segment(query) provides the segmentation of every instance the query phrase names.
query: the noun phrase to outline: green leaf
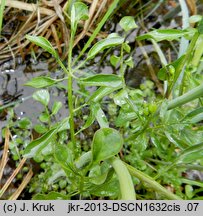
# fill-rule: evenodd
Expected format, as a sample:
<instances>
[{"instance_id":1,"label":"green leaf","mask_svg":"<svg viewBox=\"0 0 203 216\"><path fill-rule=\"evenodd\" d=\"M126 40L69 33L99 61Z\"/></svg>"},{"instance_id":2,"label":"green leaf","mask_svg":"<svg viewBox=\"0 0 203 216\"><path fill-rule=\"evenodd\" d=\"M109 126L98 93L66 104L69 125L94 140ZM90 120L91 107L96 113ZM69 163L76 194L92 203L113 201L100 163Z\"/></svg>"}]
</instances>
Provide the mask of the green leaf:
<instances>
[{"instance_id":1,"label":"green leaf","mask_svg":"<svg viewBox=\"0 0 203 216\"><path fill-rule=\"evenodd\" d=\"M120 60L120 57L113 55L110 57L110 63L115 67L116 67Z\"/></svg>"},{"instance_id":2,"label":"green leaf","mask_svg":"<svg viewBox=\"0 0 203 216\"><path fill-rule=\"evenodd\" d=\"M169 141L179 148L180 149L184 149L184 147L185 147L183 143L178 140L174 135L173 137L173 134L169 132L167 130L165 131L164 132Z\"/></svg>"},{"instance_id":3,"label":"green leaf","mask_svg":"<svg viewBox=\"0 0 203 216\"><path fill-rule=\"evenodd\" d=\"M94 196L105 197L113 197L112 199L118 198L120 192L118 179L115 177L114 177L110 179L109 180L104 182L103 184L96 187L97 188L93 187L92 187L90 192L92 193L90 194L96 195Z\"/></svg>"},{"instance_id":4,"label":"green leaf","mask_svg":"<svg viewBox=\"0 0 203 216\"><path fill-rule=\"evenodd\" d=\"M136 142L136 148L139 152L143 152L146 151L147 147L148 147L149 139L148 134L144 132L142 133L138 136L137 136L136 140L135 144Z\"/></svg>"},{"instance_id":5,"label":"green leaf","mask_svg":"<svg viewBox=\"0 0 203 216\"><path fill-rule=\"evenodd\" d=\"M177 74L176 72L177 68L182 66L183 68L185 57L185 55L184 55L182 56L170 64L167 65L159 70L158 74L158 78L163 81L165 80L169 80L170 77L173 77L173 80L176 80L172 82L175 82L179 76L178 72Z\"/></svg>"},{"instance_id":6,"label":"green leaf","mask_svg":"<svg viewBox=\"0 0 203 216\"><path fill-rule=\"evenodd\" d=\"M124 42L124 38L123 38L119 36L115 36L109 35L107 38L100 41L95 44L90 50L87 55L87 58L88 60L91 59L100 52L101 52L105 49L112 47L114 47L123 43Z\"/></svg>"},{"instance_id":7,"label":"green leaf","mask_svg":"<svg viewBox=\"0 0 203 216\"><path fill-rule=\"evenodd\" d=\"M79 2L74 2L74 3L71 8L71 34L74 35L75 35L76 30L78 22L81 20L85 20L88 19L88 9L87 5L83 4L85 3Z\"/></svg>"},{"instance_id":8,"label":"green leaf","mask_svg":"<svg viewBox=\"0 0 203 216\"><path fill-rule=\"evenodd\" d=\"M52 176L51 174L50 177L49 176L47 184L49 185L53 185L56 181L60 179L65 179L63 178L67 176L66 175L65 171L61 168L60 164L57 164L57 167L56 164L53 165L56 165L51 168L52 172Z\"/></svg>"},{"instance_id":9,"label":"green leaf","mask_svg":"<svg viewBox=\"0 0 203 216\"><path fill-rule=\"evenodd\" d=\"M32 125L32 123L29 118L25 117L21 119L18 121L18 126L22 129L30 129Z\"/></svg>"},{"instance_id":10,"label":"green leaf","mask_svg":"<svg viewBox=\"0 0 203 216\"><path fill-rule=\"evenodd\" d=\"M116 127L120 127L126 125L126 123L132 120L137 118L137 114L134 112L120 112L119 115L115 121L115 123Z\"/></svg>"},{"instance_id":11,"label":"green leaf","mask_svg":"<svg viewBox=\"0 0 203 216\"><path fill-rule=\"evenodd\" d=\"M123 42L123 49L128 53L130 53L131 49L131 48L126 41L124 44Z\"/></svg>"},{"instance_id":12,"label":"green leaf","mask_svg":"<svg viewBox=\"0 0 203 216\"><path fill-rule=\"evenodd\" d=\"M121 107L123 105L127 103L126 100L126 99L130 98L128 96L127 90L126 92L126 89L123 89L121 90L114 95L113 99L115 104Z\"/></svg>"},{"instance_id":13,"label":"green leaf","mask_svg":"<svg viewBox=\"0 0 203 216\"><path fill-rule=\"evenodd\" d=\"M33 141L25 148L24 153L24 157L29 158L36 156L41 152L43 148L44 148L48 145L52 143L50 142L54 140L53 139L56 133L56 129L53 129L47 132L47 133L43 135L39 138Z\"/></svg>"},{"instance_id":14,"label":"green leaf","mask_svg":"<svg viewBox=\"0 0 203 216\"><path fill-rule=\"evenodd\" d=\"M38 124L34 126L34 129L37 133L42 134L46 132L47 132L48 129L43 125L42 124Z\"/></svg>"},{"instance_id":15,"label":"green leaf","mask_svg":"<svg viewBox=\"0 0 203 216\"><path fill-rule=\"evenodd\" d=\"M196 162L199 158L200 160L203 156L203 143L200 143L189 147L182 151L178 157L177 157L175 161L176 165L178 163L191 163Z\"/></svg>"},{"instance_id":16,"label":"green leaf","mask_svg":"<svg viewBox=\"0 0 203 216\"><path fill-rule=\"evenodd\" d=\"M74 37L77 28L76 13L74 3L71 7L71 17L70 15L71 19L71 35L73 35Z\"/></svg>"},{"instance_id":17,"label":"green leaf","mask_svg":"<svg viewBox=\"0 0 203 216\"><path fill-rule=\"evenodd\" d=\"M34 43L42 48L51 54L57 59L59 58L57 53L53 47L52 46L50 42L45 38L41 36L36 36L26 35L26 39L30 40L33 44Z\"/></svg>"},{"instance_id":18,"label":"green leaf","mask_svg":"<svg viewBox=\"0 0 203 216\"><path fill-rule=\"evenodd\" d=\"M185 188L185 193L188 199L191 199L194 195L193 187L190 185L186 185Z\"/></svg>"},{"instance_id":19,"label":"green leaf","mask_svg":"<svg viewBox=\"0 0 203 216\"><path fill-rule=\"evenodd\" d=\"M54 145L54 141L51 141L51 144L46 146L42 149L40 153L43 155L41 156L48 156L53 155Z\"/></svg>"},{"instance_id":20,"label":"green leaf","mask_svg":"<svg viewBox=\"0 0 203 216\"><path fill-rule=\"evenodd\" d=\"M107 37L107 38L111 38L120 37L119 34L114 32L114 33L109 34Z\"/></svg>"},{"instance_id":21,"label":"green leaf","mask_svg":"<svg viewBox=\"0 0 203 216\"><path fill-rule=\"evenodd\" d=\"M151 132L153 133L150 133L150 139L152 143L160 152L164 152L164 149L162 144L161 143L161 142L155 133Z\"/></svg>"},{"instance_id":22,"label":"green leaf","mask_svg":"<svg viewBox=\"0 0 203 216\"><path fill-rule=\"evenodd\" d=\"M203 16L201 20L202 21L200 21L198 26L198 30L200 34L203 34Z\"/></svg>"},{"instance_id":23,"label":"green leaf","mask_svg":"<svg viewBox=\"0 0 203 216\"><path fill-rule=\"evenodd\" d=\"M58 123L56 127L50 130L39 138L33 141L25 148L24 152L24 156L28 158L34 157L35 156L40 153L43 149L53 141L55 135L59 132L66 129L69 129L69 118L65 118L64 120Z\"/></svg>"},{"instance_id":24,"label":"green leaf","mask_svg":"<svg viewBox=\"0 0 203 216\"><path fill-rule=\"evenodd\" d=\"M54 128L58 129L57 130L57 133L65 130L70 129L69 121L69 117L64 118L62 121L56 123L53 127Z\"/></svg>"},{"instance_id":25,"label":"green leaf","mask_svg":"<svg viewBox=\"0 0 203 216\"><path fill-rule=\"evenodd\" d=\"M93 152L89 151L87 152L86 152L79 157L75 162L75 166L79 169L82 169L87 166L92 162L92 153Z\"/></svg>"},{"instance_id":26,"label":"green leaf","mask_svg":"<svg viewBox=\"0 0 203 216\"><path fill-rule=\"evenodd\" d=\"M188 121L192 123L196 123L202 121L203 119L203 107L200 107L196 109L186 115L182 121L184 120Z\"/></svg>"},{"instance_id":27,"label":"green leaf","mask_svg":"<svg viewBox=\"0 0 203 216\"><path fill-rule=\"evenodd\" d=\"M60 193L52 191L53 192L51 192L47 194L37 194L32 197L32 200L68 200L71 198L67 195L64 195Z\"/></svg>"},{"instance_id":28,"label":"green leaf","mask_svg":"<svg viewBox=\"0 0 203 216\"><path fill-rule=\"evenodd\" d=\"M45 106L47 106L49 102L50 98L50 96L48 90L44 89L43 89L36 91L33 95L33 100L34 98L37 102L38 101Z\"/></svg>"},{"instance_id":29,"label":"green leaf","mask_svg":"<svg viewBox=\"0 0 203 216\"><path fill-rule=\"evenodd\" d=\"M87 20L89 18L88 7L87 5L81 2L75 2L74 4L75 10L75 14L76 16L75 17L77 23L79 20Z\"/></svg>"},{"instance_id":30,"label":"green leaf","mask_svg":"<svg viewBox=\"0 0 203 216\"><path fill-rule=\"evenodd\" d=\"M189 122L193 123L197 123L202 121L203 119L203 112L198 114L189 120L191 121Z\"/></svg>"},{"instance_id":31,"label":"green leaf","mask_svg":"<svg viewBox=\"0 0 203 216\"><path fill-rule=\"evenodd\" d=\"M57 102L55 101L52 107L52 115L56 115L62 106L62 102L58 101Z\"/></svg>"},{"instance_id":32,"label":"green leaf","mask_svg":"<svg viewBox=\"0 0 203 216\"><path fill-rule=\"evenodd\" d=\"M103 111L101 108L101 107L98 103L94 105L94 110L95 108L94 113L95 111L95 116L101 128L108 128L109 126L109 124L104 112Z\"/></svg>"},{"instance_id":33,"label":"green leaf","mask_svg":"<svg viewBox=\"0 0 203 216\"><path fill-rule=\"evenodd\" d=\"M120 86L116 88L108 87L101 87L96 90L90 97L88 100L88 102L92 102L90 101L96 102L100 101L102 98L117 90L121 88L121 86Z\"/></svg>"},{"instance_id":34,"label":"green leaf","mask_svg":"<svg viewBox=\"0 0 203 216\"><path fill-rule=\"evenodd\" d=\"M198 107L198 108L190 112L185 116L183 120L188 119L194 118L196 116L202 113L203 113L203 107Z\"/></svg>"},{"instance_id":35,"label":"green leaf","mask_svg":"<svg viewBox=\"0 0 203 216\"><path fill-rule=\"evenodd\" d=\"M99 162L107 159L117 154L118 154L122 147L123 143L123 139L119 132L116 130L112 128L100 128L94 135L93 141L92 143L92 147L93 161L95 162Z\"/></svg>"},{"instance_id":36,"label":"green leaf","mask_svg":"<svg viewBox=\"0 0 203 216\"><path fill-rule=\"evenodd\" d=\"M114 87L112 88L118 87L122 85L122 81L121 77L120 77L116 75L110 74L112 75L104 74L99 74L97 75L92 76L85 78L84 78L80 80L84 85L93 86L99 86Z\"/></svg>"},{"instance_id":37,"label":"green leaf","mask_svg":"<svg viewBox=\"0 0 203 216\"><path fill-rule=\"evenodd\" d=\"M194 15L190 17L189 20L190 23L196 23L202 20L202 16L200 15Z\"/></svg>"},{"instance_id":38,"label":"green leaf","mask_svg":"<svg viewBox=\"0 0 203 216\"><path fill-rule=\"evenodd\" d=\"M127 65L131 68L135 67L134 66L134 63L131 55L127 60L125 60L126 65Z\"/></svg>"},{"instance_id":39,"label":"green leaf","mask_svg":"<svg viewBox=\"0 0 203 216\"><path fill-rule=\"evenodd\" d=\"M92 167L89 172L89 181L96 185L100 185L104 183L107 178L108 174L110 170L110 165L104 162L100 165L97 164Z\"/></svg>"},{"instance_id":40,"label":"green leaf","mask_svg":"<svg viewBox=\"0 0 203 216\"><path fill-rule=\"evenodd\" d=\"M203 143L200 143L189 147L182 151L181 152L169 166L163 167L158 176L162 175L170 169L174 167L176 165L182 163L192 163L196 162L200 159L202 159L203 155Z\"/></svg>"},{"instance_id":41,"label":"green leaf","mask_svg":"<svg viewBox=\"0 0 203 216\"><path fill-rule=\"evenodd\" d=\"M54 154L55 158L57 161L61 166L64 170L65 171L70 172L68 171L72 171L72 167L71 169L73 162L73 153L71 149L64 145L59 145L59 144L55 146L55 149Z\"/></svg>"},{"instance_id":42,"label":"green leaf","mask_svg":"<svg viewBox=\"0 0 203 216\"><path fill-rule=\"evenodd\" d=\"M158 42L161 41L166 40L170 41L175 40L177 40L182 37L192 37L194 34L195 30L193 29L180 30L176 29L162 29L158 30L155 30L143 35L137 37L137 40L152 39L153 39Z\"/></svg>"},{"instance_id":43,"label":"green leaf","mask_svg":"<svg viewBox=\"0 0 203 216\"><path fill-rule=\"evenodd\" d=\"M30 86L36 88L43 88L51 86L63 80L64 79L60 79L58 80L54 79L44 76L38 76L40 77L35 77L33 78L25 84L24 85L26 86Z\"/></svg>"},{"instance_id":44,"label":"green leaf","mask_svg":"<svg viewBox=\"0 0 203 216\"><path fill-rule=\"evenodd\" d=\"M192 180L184 178L182 178L181 181L184 185L185 184L196 186L203 188L203 182L201 181L196 180ZM197 164L198 168L200 168L201 171L203 167L202 166L198 166Z\"/></svg>"},{"instance_id":45,"label":"green leaf","mask_svg":"<svg viewBox=\"0 0 203 216\"><path fill-rule=\"evenodd\" d=\"M126 16L122 18L119 23L122 28L127 32L128 31L134 29L138 27L135 22L133 17L131 16Z\"/></svg>"},{"instance_id":46,"label":"green leaf","mask_svg":"<svg viewBox=\"0 0 203 216\"><path fill-rule=\"evenodd\" d=\"M159 70L157 75L158 75L159 80L166 81L168 81L170 77L171 73L170 75L169 70L170 65L167 65L165 66Z\"/></svg>"},{"instance_id":47,"label":"green leaf","mask_svg":"<svg viewBox=\"0 0 203 216\"><path fill-rule=\"evenodd\" d=\"M166 117L168 113L168 102L165 98L165 101L164 99L160 106L160 111L159 115L162 121L165 122L166 122Z\"/></svg>"},{"instance_id":48,"label":"green leaf","mask_svg":"<svg viewBox=\"0 0 203 216\"><path fill-rule=\"evenodd\" d=\"M84 125L77 133L78 134L82 131L86 129L87 128L92 125L95 120L96 116L95 118L94 107L93 109L91 104L90 109L90 114L89 114L87 119Z\"/></svg>"},{"instance_id":49,"label":"green leaf","mask_svg":"<svg viewBox=\"0 0 203 216\"><path fill-rule=\"evenodd\" d=\"M90 126L95 120L96 118L101 128L104 127L109 127L109 124L107 119L103 111L100 106L100 104L91 102L90 109L90 113L86 121L84 126L77 132L77 134L79 133Z\"/></svg>"},{"instance_id":50,"label":"green leaf","mask_svg":"<svg viewBox=\"0 0 203 216\"><path fill-rule=\"evenodd\" d=\"M44 123L49 122L50 118L49 114L44 112L39 116L39 120Z\"/></svg>"}]
</instances>

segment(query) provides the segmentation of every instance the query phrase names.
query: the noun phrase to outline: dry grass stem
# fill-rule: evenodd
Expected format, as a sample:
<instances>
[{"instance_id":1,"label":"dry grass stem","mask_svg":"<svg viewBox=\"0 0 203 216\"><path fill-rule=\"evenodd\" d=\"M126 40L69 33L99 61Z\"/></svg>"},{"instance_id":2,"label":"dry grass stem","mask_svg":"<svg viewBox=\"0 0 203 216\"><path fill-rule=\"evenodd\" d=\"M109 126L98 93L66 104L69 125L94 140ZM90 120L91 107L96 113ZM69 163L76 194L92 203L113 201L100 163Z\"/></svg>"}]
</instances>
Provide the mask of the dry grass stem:
<instances>
[{"instance_id":1,"label":"dry grass stem","mask_svg":"<svg viewBox=\"0 0 203 216\"><path fill-rule=\"evenodd\" d=\"M3 172L7 162L8 157L9 141L9 135L10 133L8 128L6 128L5 131L5 140L3 154L1 161L0 168L0 183L3 175Z\"/></svg>"},{"instance_id":2,"label":"dry grass stem","mask_svg":"<svg viewBox=\"0 0 203 216\"><path fill-rule=\"evenodd\" d=\"M31 168L25 177L20 185L17 189L9 198L9 200L16 200L22 192L23 190L27 185L30 181L31 177L32 179L33 173L32 169Z\"/></svg>"},{"instance_id":3,"label":"dry grass stem","mask_svg":"<svg viewBox=\"0 0 203 216\"><path fill-rule=\"evenodd\" d=\"M26 160L26 158L23 158L20 162L18 166L14 171L7 181L6 182L0 191L0 197L2 197L2 196L9 186L14 179L15 177L21 169L24 164Z\"/></svg>"},{"instance_id":4,"label":"dry grass stem","mask_svg":"<svg viewBox=\"0 0 203 216\"><path fill-rule=\"evenodd\" d=\"M54 24L52 24L51 27L53 37L56 43L57 48L58 50L58 52L61 56L62 52L61 45L59 39L58 34L57 36L57 31Z\"/></svg>"},{"instance_id":5,"label":"dry grass stem","mask_svg":"<svg viewBox=\"0 0 203 216\"><path fill-rule=\"evenodd\" d=\"M190 10L192 15L198 14L197 13L196 1L194 0L186 0L188 6Z\"/></svg>"},{"instance_id":6,"label":"dry grass stem","mask_svg":"<svg viewBox=\"0 0 203 216\"><path fill-rule=\"evenodd\" d=\"M11 35L4 35L8 40L0 44L1 55L0 56L0 60L5 61L10 60L11 54L14 58L19 55L24 59L27 54L29 54L34 45L30 44L30 42L24 39L26 34L40 36L44 36L49 39L53 46L57 48L62 59L64 59L68 56L66 50L68 49L69 41L68 35L69 33L69 15L67 15L67 2L63 0L56 1L58 0L51 1L43 0L38 4L32 4L14 0L15 1L8 0L6 3L6 8L4 12L4 19L8 21L7 24L9 27L8 23L16 22L15 27ZM108 8L108 4L110 4L112 0L103 0L105 1L97 0L88 1L83 1L89 4L89 19L85 22L80 22L74 45L78 44L80 40L86 36L90 36L97 24L101 19ZM30 15L21 15L23 14L18 10L31 11ZM97 37L103 38L106 34L101 31ZM9 18L11 13L15 13L15 18L11 19ZM59 40L58 32L62 33L62 34ZM65 45L64 49L61 48Z\"/></svg>"},{"instance_id":7,"label":"dry grass stem","mask_svg":"<svg viewBox=\"0 0 203 216\"><path fill-rule=\"evenodd\" d=\"M36 11L35 12L39 10L39 13L46 15L54 15L55 13L54 11L46 8L40 7L36 4L28 3L27 3L19 1L11 0L7 0L6 2L6 6L16 8L23 10L34 12L32 11ZM0 4L1 2L1 0L0 0Z\"/></svg>"}]
</instances>

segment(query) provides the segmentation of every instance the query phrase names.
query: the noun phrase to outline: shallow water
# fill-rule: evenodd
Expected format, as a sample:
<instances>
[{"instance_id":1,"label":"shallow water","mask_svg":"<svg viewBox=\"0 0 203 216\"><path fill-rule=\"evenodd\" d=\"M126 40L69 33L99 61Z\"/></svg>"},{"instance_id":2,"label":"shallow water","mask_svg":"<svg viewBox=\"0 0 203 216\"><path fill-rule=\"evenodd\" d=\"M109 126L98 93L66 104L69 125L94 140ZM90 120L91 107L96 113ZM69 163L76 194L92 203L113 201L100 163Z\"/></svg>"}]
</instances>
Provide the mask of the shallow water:
<instances>
[{"instance_id":1,"label":"shallow water","mask_svg":"<svg viewBox=\"0 0 203 216\"><path fill-rule=\"evenodd\" d=\"M29 117L33 124L36 124L38 120L37 119L43 108L40 103L32 99L32 94L37 90L31 87L24 86L25 83L30 80L34 77L41 76L46 76L49 74L55 78L63 74L59 70L55 72L50 73L48 70L48 66L46 62L38 62L40 63L25 65L27 64L17 66L16 69L4 69L4 70L0 68L0 108L4 106L11 107L15 107L14 109L17 119L20 119L24 117ZM65 93L55 88L51 88L51 97L50 104L53 104L54 100L60 101L64 103L66 102ZM0 132L7 124L7 118L6 113L0 113ZM64 106L61 109L60 114L63 116L58 116L59 119L69 114L67 110ZM2 142L2 138L0 136L0 142Z\"/></svg>"}]
</instances>

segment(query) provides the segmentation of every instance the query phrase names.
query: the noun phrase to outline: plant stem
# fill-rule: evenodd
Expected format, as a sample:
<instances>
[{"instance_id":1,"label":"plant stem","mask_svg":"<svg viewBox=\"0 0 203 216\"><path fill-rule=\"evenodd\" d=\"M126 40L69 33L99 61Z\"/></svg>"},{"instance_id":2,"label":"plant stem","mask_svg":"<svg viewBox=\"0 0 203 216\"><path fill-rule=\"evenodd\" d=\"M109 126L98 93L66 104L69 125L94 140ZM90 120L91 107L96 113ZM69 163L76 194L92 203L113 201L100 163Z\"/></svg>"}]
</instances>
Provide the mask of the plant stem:
<instances>
[{"instance_id":1,"label":"plant stem","mask_svg":"<svg viewBox=\"0 0 203 216\"><path fill-rule=\"evenodd\" d=\"M177 107L187 103L202 96L203 96L203 84L202 84L197 87L178 97L170 101L169 100L168 106L168 110L173 109Z\"/></svg>"},{"instance_id":2,"label":"plant stem","mask_svg":"<svg viewBox=\"0 0 203 216\"><path fill-rule=\"evenodd\" d=\"M73 109L74 111L73 102L72 87L72 78L73 77L69 76L68 81L68 102L70 117L70 121L69 119L70 125L71 141L72 141L74 148L76 144L75 136L74 127L74 114Z\"/></svg>"},{"instance_id":3,"label":"plant stem","mask_svg":"<svg viewBox=\"0 0 203 216\"><path fill-rule=\"evenodd\" d=\"M130 175L128 169L127 169L125 164L118 158L112 158L111 161L111 163L118 177L120 186L121 194L121 199L124 200L135 200L136 198L134 187L131 176Z\"/></svg>"},{"instance_id":4,"label":"plant stem","mask_svg":"<svg viewBox=\"0 0 203 216\"><path fill-rule=\"evenodd\" d=\"M72 80L72 53L73 43L74 35L71 33L69 48L68 53L68 83L67 81L68 87L68 104L69 108L70 118L69 123L70 121L70 126L71 140L73 145L73 149L76 149L76 143L74 127L74 108L73 103Z\"/></svg>"},{"instance_id":5,"label":"plant stem","mask_svg":"<svg viewBox=\"0 0 203 216\"><path fill-rule=\"evenodd\" d=\"M165 188L157 182L152 179L151 177L144 173L129 165L125 163L125 164L131 175L141 180L142 181L143 181L148 184L149 184L150 188L151 188L160 193L164 195L167 199L174 200L182 200L181 197L178 196L172 193Z\"/></svg>"},{"instance_id":6,"label":"plant stem","mask_svg":"<svg viewBox=\"0 0 203 216\"><path fill-rule=\"evenodd\" d=\"M122 43L121 48L121 54L120 59L121 57L120 68L120 74L122 79L123 89L125 89L126 84L125 83L124 72L126 68L125 67L123 63L124 63L123 54L124 49L123 46L124 46Z\"/></svg>"},{"instance_id":7,"label":"plant stem","mask_svg":"<svg viewBox=\"0 0 203 216\"><path fill-rule=\"evenodd\" d=\"M73 35L71 34L70 42L69 46L68 57L68 71L66 68L63 63L62 63L60 59L56 59L63 70L68 76L67 82L68 96L68 104L70 117L69 121L70 125L70 129L71 139L73 145L73 149L76 149L76 143L74 127L74 108L73 103L74 105L73 99L72 82L72 65L71 67L72 61L72 55L73 39Z\"/></svg>"}]
</instances>

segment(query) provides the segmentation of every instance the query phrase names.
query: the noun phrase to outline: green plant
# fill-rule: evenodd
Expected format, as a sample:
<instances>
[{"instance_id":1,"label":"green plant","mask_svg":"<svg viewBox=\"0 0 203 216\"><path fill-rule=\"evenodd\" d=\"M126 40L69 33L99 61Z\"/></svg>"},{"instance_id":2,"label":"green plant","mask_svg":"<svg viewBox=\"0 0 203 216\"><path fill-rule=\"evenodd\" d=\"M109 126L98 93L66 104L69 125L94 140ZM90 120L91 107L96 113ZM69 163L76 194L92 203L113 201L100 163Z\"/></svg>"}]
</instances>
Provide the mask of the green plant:
<instances>
[{"instance_id":1,"label":"green plant","mask_svg":"<svg viewBox=\"0 0 203 216\"><path fill-rule=\"evenodd\" d=\"M53 55L64 72L64 78L59 80L43 76L32 79L26 85L37 88L44 88L34 94L34 98L44 105L44 111L40 117L40 121L48 125L42 136L30 143L24 150L24 157L34 157L45 170L44 177L38 177L44 186L34 198L37 199L41 198L45 199L58 197L64 199L68 199L78 194L82 197L94 196L125 199L135 199L134 187L144 190L139 181L145 182L149 188L159 193L158 198L176 199L189 198L182 192L181 185L185 181L181 176L190 163L198 162L202 166L201 158L203 145L201 121L202 117L202 111L201 102L192 101L202 96L202 84L183 94L190 87L185 85L186 75L182 86L177 89L176 83L183 67L187 67L186 74L190 72L191 59L195 50L196 41L202 36L202 20L197 29L175 30L155 30L144 35L138 36L137 40L149 39L158 41L167 40L177 40L182 36L192 39L185 55L170 64L163 67L159 72L158 77L167 83L167 90L164 98L157 97L153 92L153 84L149 81L144 82L139 89L130 89L125 83L125 72L127 67L133 67L132 57L125 58L123 54L130 53L131 48L125 40L128 31L137 27L132 17L123 17L119 24L124 30L123 36L114 33L94 44L87 53L82 63L78 61L87 49L104 23L103 19L82 50L81 54L73 60L73 41L77 27L79 21L88 18L87 7L83 3L77 2L72 5L70 13L71 21L71 26L67 68L60 59L57 53L46 38L26 35L26 38ZM52 125L50 121L50 116L57 112L61 105L56 105L56 112L52 107L52 114L48 110L49 94L45 89L58 84L63 80L67 80L67 85L69 116L60 122ZM98 74L78 73L88 61L95 57L98 53L116 46L120 46L120 55L112 55L110 61L113 66L120 66L119 74ZM74 106L73 80L77 82L82 90L87 86L93 86L98 87L92 94L88 93L88 99L77 107ZM77 136L86 129L92 126L96 119L100 128L94 133L92 143L84 150ZM110 95L113 100L112 103L116 108L110 123L108 117L105 113L103 101L105 97ZM88 107L90 113L82 127L76 132L75 119L84 107ZM42 194L49 192L46 180L51 185L53 190L61 189L61 193L51 192L46 196ZM118 1L114 1L105 18L106 20ZM170 185L176 194L169 192L163 185ZM153 199L155 194L147 194L145 198ZM120 184L120 192L115 188ZM35 190L35 186L31 186L31 191ZM192 108L185 103L192 103ZM112 123L117 130L110 127ZM70 139L66 138L70 133ZM136 197L142 197L138 193ZM149 164L154 162L154 166ZM188 191L190 186L186 186ZM176 97L173 99L167 98Z\"/></svg>"},{"instance_id":2,"label":"green plant","mask_svg":"<svg viewBox=\"0 0 203 216\"><path fill-rule=\"evenodd\" d=\"M124 184L124 180L131 182L131 178L124 164L123 165L123 175L120 174L120 170L117 168L118 164L123 164L117 158L112 157L121 151L122 145L122 139L120 134L116 130L109 128L108 122L98 102L101 99L110 92L125 86L124 79L124 74L122 74L122 78L116 75L96 75L83 78L79 78L74 75L76 70L72 64L72 55L73 41L78 22L82 19L87 19L87 7L82 3L76 2L72 7L70 16L71 18L71 29L70 42L68 54L68 69L64 66L56 52L45 38L39 37L27 36L27 39L35 43L43 48L54 56L66 75L68 76L63 78L68 80L67 88L68 92L69 117L62 122L70 128L71 143L67 146L54 145L54 154L56 162L60 164L66 173L72 184L74 184L81 194L84 191L95 194L94 193L96 185L106 184L105 180L108 177L109 171L108 165L100 176L94 176L92 172L98 172L102 168L97 164L101 161L105 162L107 160L115 168L120 183L121 193L121 198L128 199L135 199L135 194L132 182L127 186L128 190L126 191L126 185ZM79 153L81 147L76 144L74 120L74 114L72 90L72 79L76 79L80 84L90 86L98 86L100 87L89 99L86 105L90 105L91 111L92 112L91 119L88 119L86 124L80 131L80 132L92 124L95 119L99 122L101 129L96 132L93 139L92 150L81 155ZM65 129L60 122L56 128L49 128L49 130L46 134L29 144L23 153L27 157L34 156L39 157L41 150L47 146L54 135ZM124 40L125 39L115 34L113 34L95 44L89 51L86 60L82 62L79 66L76 66L77 70L87 61L92 58L101 51L112 46L123 44ZM39 77L27 83L30 86L40 88L44 88L60 82L62 80L54 80L47 77ZM45 90L40 90L32 96L46 107L49 100L48 91L45 95ZM40 117L41 121L48 118L49 114L45 107L45 112ZM92 176L86 178L86 176L89 171ZM131 17L130 22L135 26ZM74 178L69 176L74 174ZM95 181L95 185L91 183ZM111 143L111 146L106 144ZM113 7L116 6L114 2ZM69 124L67 125L68 120L69 120Z\"/></svg>"}]
</instances>

